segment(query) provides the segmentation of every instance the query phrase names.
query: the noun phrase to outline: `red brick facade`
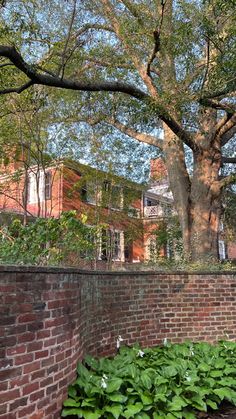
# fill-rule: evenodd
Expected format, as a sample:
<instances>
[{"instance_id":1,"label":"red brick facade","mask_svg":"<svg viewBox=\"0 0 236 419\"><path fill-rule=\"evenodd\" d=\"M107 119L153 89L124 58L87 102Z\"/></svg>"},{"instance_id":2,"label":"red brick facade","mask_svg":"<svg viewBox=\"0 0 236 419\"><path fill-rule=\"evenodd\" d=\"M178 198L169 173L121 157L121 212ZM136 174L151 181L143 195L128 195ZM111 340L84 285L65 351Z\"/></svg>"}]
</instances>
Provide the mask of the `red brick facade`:
<instances>
[{"instance_id":1,"label":"red brick facade","mask_svg":"<svg viewBox=\"0 0 236 419\"><path fill-rule=\"evenodd\" d=\"M85 214L87 218L87 223L91 225L97 225L97 223L105 223L110 229L120 231L125 236L128 231L129 237L131 230L133 236L127 245L123 236L123 254L118 262L141 262L151 259L150 250L152 238L158 230L161 219L167 226L169 222L163 211L164 194L153 192L155 188L151 188L144 193L140 186L130 181L130 191L136 188L137 195L131 203L131 211L136 211L138 217L133 217L122 209L104 208L97 202L87 202L83 200L81 194L83 182L80 182L89 174L89 181L94 192L96 188L96 176L102 173L86 166L71 162L67 163L60 162L44 169L35 167L28 168L27 177L23 165L16 162L0 169L5 175L0 176L1 191L0 196L0 211L24 214L26 208L28 215L39 217L60 217L61 211L76 210L78 215ZM167 181L167 171L163 160L159 158L151 161L150 177L154 183L164 186L163 181ZM42 198L31 200L26 197L27 205L23 204L24 191L31 176L35 177L38 172L38 193ZM226 248L223 240L223 254L220 258L236 259L236 243L228 243ZM40 176L44 176L50 173L50 197L46 196L40 192ZM170 211L174 212L173 198L166 197L166 203ZM161 256L168 255L167 248L163 246L158 252ZM103 177L102 182L106 179L107 174L103 173ZM118 184L121 178L115 177ZM12 178L13 173L17 175Z\"/></svg>"},{"instance_id":2,"label":"red brick facade","mask_svg":"<svg viewBox=\"0 0 236 419\"><path fill-rule=\"evenodd\" d=\"M164 337L173 342L180 342L186 339L214 341L223 338L236 340L236 273L192 274L185 273L177 274L138 272L92 272L84 272L71 269L22 268L0 267L1 312L0 321L0 419L59 419L62 402L66 397L68 384L75 378L76 362L86 354L101 355L114 354L117 336L121 335L125 344L131 344L138 341L143 347L162 344Z\"/></svg>"}]
</instances>

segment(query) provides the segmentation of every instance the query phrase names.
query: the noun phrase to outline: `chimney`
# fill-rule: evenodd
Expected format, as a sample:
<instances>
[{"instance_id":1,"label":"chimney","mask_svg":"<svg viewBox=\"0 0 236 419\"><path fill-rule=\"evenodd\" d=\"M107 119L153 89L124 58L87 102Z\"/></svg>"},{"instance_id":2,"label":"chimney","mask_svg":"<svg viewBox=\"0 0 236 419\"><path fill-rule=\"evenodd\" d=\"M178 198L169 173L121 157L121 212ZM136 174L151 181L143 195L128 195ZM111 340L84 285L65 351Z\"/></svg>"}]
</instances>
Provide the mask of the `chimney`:
<instances>
[{"instance_id":1,"label":"chimney","mask_svg":"<svg viewBox=\"0 0 236 419\"><path fill-rule=\"evenodd\" d=\"M159 181L162 180L167 179L168 176L166 166L162 158L155 158L157 159L152 159L150 162L150 179L153 180Z\"/></svg>"}]
</instances>

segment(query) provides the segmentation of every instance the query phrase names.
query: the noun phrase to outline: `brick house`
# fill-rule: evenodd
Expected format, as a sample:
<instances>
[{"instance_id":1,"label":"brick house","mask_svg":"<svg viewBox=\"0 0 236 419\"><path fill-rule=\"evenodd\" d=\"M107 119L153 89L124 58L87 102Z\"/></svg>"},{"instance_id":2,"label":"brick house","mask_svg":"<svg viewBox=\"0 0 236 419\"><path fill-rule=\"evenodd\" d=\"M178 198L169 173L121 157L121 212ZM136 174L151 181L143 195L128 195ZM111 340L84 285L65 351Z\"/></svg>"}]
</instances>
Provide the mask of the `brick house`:
<instances>
[{"instance_id":1,"label":"brick house","mask_svg":"<svg viewBox=\"0 0 236 419\"><path fill-rule=\"evenodd\" d=\"M25 218L32 217L59 217L62 212L74 209L79 215L86 214L88 225L104 225L100 237L97 258L105 261L109 259L116 263L134 263L146 261L161 256L176 257L175 246L167 241L158 246L156 238L157 232L168 228L176 214L173 205L173 198L169 188L168 180L165 165L161 159L151 160L150 183L144 190L142 185L127 180L118 176L111 176L104 172L76 162L67 160L56 162L43 168L38 165L25 168L22 163L15 162L1 167L0 186L0 214L13 213ZM236 258L236 248L232 243L227 250L224 241L220 239L219 246L221 259L226 259L227 253L232 258Z\"/></svg>"},{"instance_id":2,"label":"brick house","mask_svg":"<svg viewBox=\"0 0 236 419\"><path fill-rule=\"evenodd\" d=\"M116 176L110 176L106 173L72 161L60 161L44 168L37 166L30 166L26 171L22 164L13 163L1 168L0 185L0 214L12 213L26 219L34 217L59 217L63 211L75 210L79 215L86 214L88 225L103 224L104 228L101 233L100 248L98 252L98 258L104 260L110 258L115 262L139 262L144 260L143 237L143 225L141 216L142 206L142 189L139 185ZM112 255L110 254L109 247L112 247Z\"/></svg>"}]
</instances>

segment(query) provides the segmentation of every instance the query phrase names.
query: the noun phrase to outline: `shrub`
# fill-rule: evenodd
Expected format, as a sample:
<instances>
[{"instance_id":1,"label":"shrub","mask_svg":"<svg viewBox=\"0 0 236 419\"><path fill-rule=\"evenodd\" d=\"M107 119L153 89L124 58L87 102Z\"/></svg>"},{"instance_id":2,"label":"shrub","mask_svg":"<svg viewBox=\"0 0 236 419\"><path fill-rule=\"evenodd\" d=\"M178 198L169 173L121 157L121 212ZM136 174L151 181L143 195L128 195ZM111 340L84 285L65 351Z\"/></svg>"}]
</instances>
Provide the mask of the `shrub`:
<instances>
[{"instance_id":1,"label":"shrub","mask_svg":"<svg viewBox=\"0 0 236 419\"><path fill-rule=\"evenodd\" d=\"M78 264L81 259L90 259L94 258L95 250L95 242L94 238L98 235L101 227L90 227L86 226L86 216L82 215L79 219L75 211L63 212L60 218L38 218L34 221L24 226L19 219L15 219L9 226L3 226L0 230L0 263L30 264L41 265Z\"/></svg>"},{"instance_id":2,"label":"shrub","mask_svg":"<svg viewBox=\"0 0 236 419\"><path fill-rule=\"evenodd\" d=\"M209 407L214 410L218 409L219 405L223 400L227 400L236 406L236 343L223 341L214 346L207 343L191 343L175 344L141 350L137 345L132 348L126 347L121 347L119 353L113 358L106 358L96 359L88 355L83 362L78 364L78 378L68 389L69 398L65 400L62 412L62 417L75 417L89 419L107 418L164 419L174 419L178 418L195 419L198 411L206 412Z\"/></svg>"}]
</instances>

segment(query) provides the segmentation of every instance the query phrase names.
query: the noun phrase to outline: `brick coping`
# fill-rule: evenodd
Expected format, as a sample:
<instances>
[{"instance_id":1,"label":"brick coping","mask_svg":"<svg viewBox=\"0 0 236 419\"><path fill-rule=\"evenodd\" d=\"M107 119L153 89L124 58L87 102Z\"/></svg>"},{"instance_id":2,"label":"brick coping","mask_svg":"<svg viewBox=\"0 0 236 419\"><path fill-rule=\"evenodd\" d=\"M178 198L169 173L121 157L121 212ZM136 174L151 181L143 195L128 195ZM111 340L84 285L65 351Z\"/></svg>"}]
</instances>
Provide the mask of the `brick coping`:
<instances>
[{"instance_id":1,"label":"brick coping","mask_svg":"<svg viewBox=\"0 0 236 419\"><path fill-rule=\"evenodd\" d=\"M136 270L138 271L130 270L112 270L108 271L102 270L85 270L73 267L57 267L51 266L47 267L43 266L19 265L0 265L0 273L10 272L12 273L17 272L28 273L32 273L65 274L76 274L98 276L115 276L122 276L126 275L130 276L167 275L173 276L186 275L228 275L236 276L236 268L234 271L230 270L214 271L175 271L153 270Z\"/></svg>"}]
</instances>

